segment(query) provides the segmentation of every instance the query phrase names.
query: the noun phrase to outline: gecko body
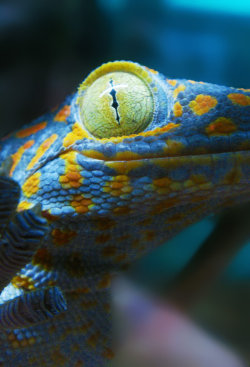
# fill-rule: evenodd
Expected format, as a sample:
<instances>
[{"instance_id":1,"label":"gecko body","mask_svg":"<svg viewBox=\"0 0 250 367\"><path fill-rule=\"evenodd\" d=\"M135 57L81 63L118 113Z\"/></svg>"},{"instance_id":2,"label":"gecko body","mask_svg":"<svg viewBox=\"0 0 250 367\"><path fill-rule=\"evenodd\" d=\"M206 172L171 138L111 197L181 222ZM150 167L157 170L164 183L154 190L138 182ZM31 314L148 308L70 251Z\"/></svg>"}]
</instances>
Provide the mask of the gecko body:
<instances>
[{"instance_id":1,"label":"gecko body","mask_svg":"<svg viewBox=\"0 0 250 367\"><path fill-rule=\"evenodd\" d=\"M13 160L7 175L19 184L21 189L17 212L22 213L32 209L34 205L41 204L42 216L48 222L48 230L44 234L30 261L15 274L0 295L1 304L12 302L18 297L26 297L31 292L58 287L67 301L67 311L63 306L58 315L29 326L2 328L0 336L0 366L50 366L88 367L101 366L114 355L111 348L110 284L113 274L127 266L148 251L163 243L186 226L223 207L232 206L249 199L250 184L250 91L187 80L169 79L157 72L133 62L119 61L108 63L93 71L81 84L77 92L68 98L54 110L1 141L0 164L11 156Z\"/></svg>"}]
</instances>

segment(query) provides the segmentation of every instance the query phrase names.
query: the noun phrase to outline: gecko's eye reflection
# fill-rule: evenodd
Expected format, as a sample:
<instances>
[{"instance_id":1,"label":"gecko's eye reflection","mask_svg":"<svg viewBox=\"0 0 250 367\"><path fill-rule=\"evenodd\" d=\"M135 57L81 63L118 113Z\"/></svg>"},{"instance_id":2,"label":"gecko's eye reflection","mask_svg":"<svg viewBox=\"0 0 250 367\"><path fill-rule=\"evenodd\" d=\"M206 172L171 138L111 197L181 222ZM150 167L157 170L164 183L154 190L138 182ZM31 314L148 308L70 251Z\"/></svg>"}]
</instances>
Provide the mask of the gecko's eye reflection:
<instances>
[{"instance_id":1,"label":"gecko's eye reflection","mask_svg":"<svg viewBox=\"0 0 250 367\"><path fill-rule=\"evenodd\" d=\"M141 132L149 125L153 118L154 104L153 97L149 87L142 79L131 73L119 71L115 71L106 74L95 80L86 90L84 94L80 99L79 103L80 109L80 116L83 124L88 131L94 136L98 138L107 138L135 134Z\"/></svg>"}]
</instances>

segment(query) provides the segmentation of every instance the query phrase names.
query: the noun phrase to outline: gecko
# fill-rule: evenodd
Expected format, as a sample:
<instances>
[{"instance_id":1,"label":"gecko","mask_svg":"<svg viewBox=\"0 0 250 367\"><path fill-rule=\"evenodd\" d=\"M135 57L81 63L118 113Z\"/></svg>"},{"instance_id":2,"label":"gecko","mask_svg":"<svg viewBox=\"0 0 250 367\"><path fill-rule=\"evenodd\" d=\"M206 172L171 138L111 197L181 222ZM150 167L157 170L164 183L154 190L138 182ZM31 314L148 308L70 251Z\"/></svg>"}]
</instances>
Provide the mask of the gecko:
<instances>
[{"instance_id":1,"label":"gecko","mask_svg":"<svg viewBox=\"0 0 250 367\"><path fill-rule=\"evenodd\" d=\"M112 320L110 288L112 277L149 251L162 244L190 224L218 210L249 200L250 184L250 89L242 89L189 80L169 78L154 70L130 61L107 62L90 73L79 86L78 90L53 110L24 127L1 139L0 150L0 272L1 276L0 313L0 367L52 366L85 367L103 366L113 358L112 341Z\"/></svg>"}]
</instances>

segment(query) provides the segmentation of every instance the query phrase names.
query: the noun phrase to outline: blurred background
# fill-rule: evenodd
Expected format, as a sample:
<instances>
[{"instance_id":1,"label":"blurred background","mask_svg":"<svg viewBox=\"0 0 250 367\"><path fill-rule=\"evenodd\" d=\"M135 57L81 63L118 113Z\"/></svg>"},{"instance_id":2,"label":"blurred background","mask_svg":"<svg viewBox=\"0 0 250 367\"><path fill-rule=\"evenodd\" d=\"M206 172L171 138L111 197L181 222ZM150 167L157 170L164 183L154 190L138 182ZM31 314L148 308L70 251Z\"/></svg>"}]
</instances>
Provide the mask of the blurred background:
<instances>
[{"instance_id":1,"label":"blurred background","mask_svg":"<svg viewBox=\"0 0 250 367\"><path fill-rule=\"evenodd\" d=\"M161 72L169 77L192 79L238 87L250 88L250 0L60 0L7 0L0 1L0 86L1 136L18 128L46 112L64 99L65 96L74 91L83 78L94 68L107 61L120 59L136 61ZM196 308L192 315L196 320L235 348L250 360L250 243L246 243L214 286ZM164 293L163 285L170 281L188 261L196 250L213 229L217 219L212 216L190 227L167 244L137 263L130 273L132 278L147 288L159 293Z\"/></svg>"}]
</instances>

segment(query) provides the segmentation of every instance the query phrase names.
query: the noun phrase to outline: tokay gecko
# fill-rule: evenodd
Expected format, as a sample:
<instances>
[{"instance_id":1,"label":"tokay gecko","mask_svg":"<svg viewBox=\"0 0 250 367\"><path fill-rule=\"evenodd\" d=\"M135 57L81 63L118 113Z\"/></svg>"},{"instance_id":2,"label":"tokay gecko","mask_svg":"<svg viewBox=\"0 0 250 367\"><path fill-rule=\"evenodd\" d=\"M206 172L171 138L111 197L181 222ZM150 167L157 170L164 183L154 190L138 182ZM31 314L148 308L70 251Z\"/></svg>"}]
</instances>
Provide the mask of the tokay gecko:
<instances>
[{"instance_id":1,"label":"tokay gecko","mask_svg":"<svg viewBox=\"0 0 250 367\"><path fill-rule=\"evenodd\" d=\"M139 257L167 240L188 225L221 208L249 200L250 183L250 89L239 89L188 80L169 79L156 71L132 62L117 61L107 63L90 73L80 85L76 93L66 98L60 106L22 129L2 138L0 148L0 266L1 284L0 307L0 367L50 366L89 367L104 366L113 356L111 338L110 284L114 274L125 269Z\"/></svg>"}]
</instances>

